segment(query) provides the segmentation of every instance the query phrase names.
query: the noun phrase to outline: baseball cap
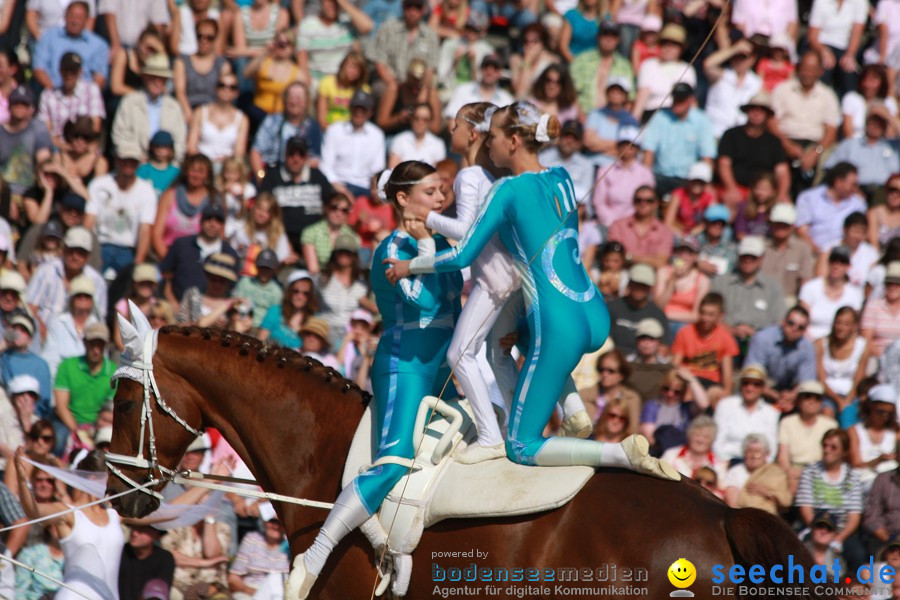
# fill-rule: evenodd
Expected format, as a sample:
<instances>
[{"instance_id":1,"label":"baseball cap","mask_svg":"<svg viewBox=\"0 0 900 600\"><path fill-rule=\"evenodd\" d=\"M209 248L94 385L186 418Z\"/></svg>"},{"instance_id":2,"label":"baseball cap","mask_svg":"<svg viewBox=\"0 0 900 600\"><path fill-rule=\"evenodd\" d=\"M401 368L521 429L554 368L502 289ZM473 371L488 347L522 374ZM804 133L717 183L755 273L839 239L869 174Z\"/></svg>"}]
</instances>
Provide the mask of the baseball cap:
<instances>
[{"instance_id":1,"label":"baseball cap","mask_svg":"<svg viewBox=\"0 0 900 600\"><path fill-rule=\"evenodd\" d=\"M96 292L96 287L92 281L85 275L78 275L72 279L69 285L69 299L77 295L86 295L93 298Z\"/></svg>"},{"instance_id":2,"label":"baseball cap","mask_svg":"<svg viewBox=\"0 0 900 600\"><path fill-rule=\"evenodd\" d=\"M204 262L203 270L210 275L220 277L232 282L236 282L238 277L237 272L237 260L230 254L223 252L218 252L209 256Z\"/></svg>"},{"instance_id":3,"label":"baseball cap","mask_svg":"<svg viewBox=\"0 0 900 600\"><path fill-rule=\"evenodd\" d=\"M796 390L797 395L808 394L820 396L823 396L825 392L824 387L820 382L813 380L800 382Z\"/></svg>"},{"instance_id":4,"label":"baseball cap","mask_svg":"<svg viewBox=\"0 0 900 600\"><path fill-rule=\"evenodd\" d=\"M34 376L26 374L21 374L11 378L9 385L9 391L10 395L25 393L33 393L40 396L40 384Z\"/></svg>"},{"instance_id":5,"label":"baseball cap","mask_svg":"<svg viewBox=\"0 0 900 600\"><path fill-rule=\"evenodd\" d=\"M155 146L174 147L174 139L171 133L165 130L157 130L151 138L149 144Z\"/></svg>"},{"instance_id":6,"label":"baseball cap","mask_svg":"<svg viewBox=\"0 0 900 600\"><path fill-rule=\"evenodd\" d=\"M611 76L607 81L606 91L612 87L617 86L621 88L625 93L630 93L632 89L632 84L630 79L626 77L618 76Z\"/></svg>"},{"instance_id":7,"label":"baseball cap","mask_svg":"<svg viewBox=\"0 0 900 600\"><path fill-rule=\"evenodd\" d=\"M580 140L583 136L584 130L583 125L577 120L573 119L565 122L562 126L561 131L561 135L569 134L574 136Z\"/></svg>"},{"instance_id":8,"label":"baseball cap","mask_svg":"<svg viewBox=\"0 0 900 600\"><path fill-rule=\"evenodd\" d=\"M598 35L620 35L620 28L618 24L612 21L608 20L603 20L598 29Z\"/></svg>"},{"instance_id":9,"label":"baseball cap","mask_svg":"<svg viewBox=\"0 0 900 600\"><path fill-rule=\"evenodd\" d=\"M60 222L56 220L50 220L41 228L41 237L53 237L62 240L64 233L63 228Z\"/></svg>"},{"instance_id":10,"label":"baseball cap","mask_svg":"<svg viewBox=\"0 0 900 600\"><path fill-rule=\"evenodd\" d=\"M98 428L94 438L95 445L103 444L107 444L111 443L112 435L113 430L111 426L105 426Z\"/></svg>"},{"instance_id":11,"label":"baseball cap","mask_svg":"<svg viewBox=\"0 0 900 600\"><path fill-rule=\"evenodd\" d=\"M868 393L868 400L871 402L881 402L896 405L897 397L897 392L891 384L881 384L871 388Z\"/></svg>"},{"instance_id":12,"label":"baseball cap","mask_svg":"<svg viewBox=\"0 0 900 600\"><path fill-rule=\"evenodd\" d=\"M888 264L886 269L884 283L900 283L900 261L893 261Z\"/></svg>"},{"instance_id":13,"label":"baseball cap","mask_svg":"<svg viewBox=\"0 0 900 600\"><path fill-rule=\"evenodd\" d=\"M832 530L836 530L836 524L834 519L830 512L826 511L817 511L812 522L812 526L816 526L819 525L827 527Z\"/></svg>"},{"instance_id":14,"label":"baseball cap","mask_svg":"<svg viewBox=\"0 0 900 600\"><path fill-rule=\"evenodd\" d=\"M277 520L277 515L275 510L273 506L270 502L262 502L258 504L259 515L261 520L267 522L273 520Z\"/></svg>"},{"instance_id":15,"label":"baseball cap","mask_svg":"<svg viewBox=\"0 0 900 600\"><path fill-rule=\"evenodd\" d=\"M781 202L783 203L776 203L772 208L769 215L769 221L773 223L780 223L790 225L796 224L797 214L796 208L790 204Z\"/></svg>"},{"instance_id":16,"label":"baseball cap","mask_svg":"<svg viewBox=\"0 0 900 600\"><path fill-rule=\"evenodd\" d=\"M336 239L333 247L333 251L345 251L355 253L359 251L359 243L354 235L346 233L342 233Z\"/></svg>"},{"instance_id":17,"label":"baseball cap","mask_svg":"<svg viewBox=\"0 0 900 600\"><path fill-rule=\"evenodd\" d=\"M31 317L23 313L19 313L12 317L9 321L9 326L18 325L24 327L28 331L30 335L34 336L35 327L34 322Z\"/></svg>"},{"instance_id":18,"label":"baseball cap","mask_svg":"<svg viewBox=\"0 0 900 600\"><path fill-rule=\"evenodd\" d=\"M655 272L652 267L644 263L635 263L629 270L629 281L635 283L646 285L651 287L655 285L656 277Z\"/></svg>"},{"instance_id":19,"label":"baseball cap","mask_svg":"<svg viewBox=\"0 0 900 600\"><path fill-rule=\"evenodd\" d=\"M353 95L351 99L350 106L352 108L361 107L371 111L374 107L374 100L371 95L361 90L357 90Z\"/></svg>"},{"instance_id":20,"label":"baseball cap","mask_svg":"<svg viewBox=\"0 0 900 600\"><path fill-rule=\"evenodd\" d=\"M696 236L690 235L685 235L687 236L682 236L677 239L673 249L686 248L691 250L694 252L700 252L700 244L699 240Z\"/></svg>"},{"instance_id":21,"label":"baseball cap","mask_svg":"<svg viewBox=\"0 0 900 600\"><path fill-rule=\"evenodd\" d=\"M63 197L61 201L61 207L68 209L73 209L83 213L86 207L86 199L82 196L73 192L68 192Z\"/></svg>"},{"instance_id":22,"label":"baseball cap","mask_svg":"<svg viewBox=\"0 0 900 600\"><path fill-rule=\"evenodd\" d=\"M83 64L83 61L80 55L74 52L67 52L62 55L59 66L60 71L73 71L81 69Z\"/></svg>"},{"instance_id":23,"label":"baseball cap","mask_svg":"<svg viewBox=\"0 0 900 600\"><path fill-rule=\"evenodd\" d=\"M187 453L194 452L204 452L210 449L210 445L207 440L208 436L204 434L202 434L195 438L188 447L185 452Z\"/></svg>"},{"instance_id":24,"label":"baseball cap","mask_svg":"<svg viewBox=\"0 0 900 600\"><path fill-rule=\"evenodd\" d=\"M169 600L169 587L164 580L157 578L147 581L145 584L142 591L142 600Z\"/></svg>"},{"instance_id":25,"label":"baseball cap","mask_svg":"<svg viewBox=\"0 0 900 600\"><path fill-rule=\"evenodd\" d=\"M9 106L17 103L22 104L26 104L30 106L34 106L34 97L30 89L25 85L20 85L12 90L9 97Z\"/></svg>"},{"instance_id":26,"label":"baseball cap","mask_svg":"<svg viewBox=\"0 0 900 600\"><path fill-rule=\"evenodd\" d=\"M638 144L641 131L638 127L631 125L623 125L618 128L616 136L617 142L618 144L627 143Z\"/></svg>"},{"instance_id":27,"label":"baseball cap","mask_svg":"<svg viewBox=\"0 0 900 600\"><path fill-rule=\"evenodd\" d=\"M285 146L286 155L295 152L299 152L307 156L309 149L309 145L305 138L298 135L295 135L288 139Z\"/></svg>"},{"instance_id":28,"label":"baseball cap","mask_svg":"<svg viewBox=\"0 0 900 600\"><path fill-rule=\"evenodd\" d=\"M350 322L357 321L361 321L366 323L371 326L373 322L373 317L370 312L361 308L353 310L350 316Z\"/></svg>"},{"instance_id":29,"label":"baseball cap","mask_svg":"<svg viewBox=\"0 0 900 600\"><path fill-rule=\"evenodd\" d=\"M133 283L146 282L158 283L159 279L159 275L157 267L155 265L147 263L143 263L135 266L132 275L132 279Z\"/></svg>"},{"instance_id":30,"label":"baseball cap","mask_svg":"<svg viewBox=\"0 0 900 600\"><path fill-rule=\"evenodd\" d=\"M93 251L93 239L89 230L81 226L74 226L67 231L64 238L64 246L68 248L73 248L82 249L88 252Z\"/></svg>"},{"instance_id":31,"label":"baseball cap","mask_svg":"<svg viewBox=\"0 0 900 600\"><path fill-rule=\"evenodd\" d=\"M828 262L840 262L848 264L851 262L852 252L847 246L839 245L831 249L828 258Z\"/></svg>"},{"instance_id":32,"label":"baseball cap","mask_svg":"<svg viewBox=\"0 0 900 600\"><path fill-rule=\"evenodd\" d=\"M644 337L648 337L656 339L660 339L664 336L664 331L662 326L657 319L650 318L645 318L638 322L635 334L636 338Z\"/></svg>"},{"instance_id":33,"label":"baseball cap","mask_svg":"<svg viewBox=\"0 0 900 600\"><path fill-rule=\"evenodd\" d=\"M760 236L748 236L742 239L738 248L738 256L746 256L761 257L765 252L765 240Z\"/></svg>"},{"instance_id":34,"label":"baseball cap","mask_svg":"<svg viewBox=\"0 0 900 600\"><path fill-rule=\"evenodd\" d=\"M465 23L465 27L478 31L483 31L489 28L489 18L484 12L478 11L471 11Z\"/></svg>"},{"instance_id":35,"label":"baseball cap","mask_svg":"<svg viewBox=\"0 0 900 600\"><path fill-rule=\"evenodd\" d=\"M265 249L259 253L255 261L257 268L262 268L277 269L280 263L276 254L272 249Z\"/></svg>"},{"instance_id":36,"label":"baseball cap","mask_svg":"<svg viewBox=\"0 0 900 600\"><path fill-rule=\"evenodd\" d=\"M502 68L502 64L499 58L496 54L491 53L486 55L482 60L479 67L484 68L490 66L498 69Z\"/></svg>"},{"instance_id":37,"label":"baseball cap","mask_svg":"<svg viewBox=\"0 0 900 600\"><path fill-rule=\"evenodd\" d=\"M5 269L0 277L0 290L12 290L22 294L26 288L26 283L21 274L13 270Z\"/></svg>"},{"instance_id":38,"label":"baseball cap","mask_svg":"<svg viewBox=\"0 0 900 600\"><path fill-rule=\"evenodd\" d=\"M124 144L116 148L116 157L120 160L132 160L141 161L143 158L143 154L137 146L133 144Z\"/></svg>"},{"instance_id":39,"label":"baseball cap","mask_svg":"<svg viewBox=\"0 0 900 600\"><path fill-rule=\"evenodd\" d=\"M110 340L110 335L108 327L104 323L98 322L87 327L83 335L84 341L89 341L100 340L108 344Z\"/></svg>"},{"instance_id":40,"label":"baseball cap","mask_svg":"<svg viewBox=\"0 0 900 600\"><path fill-rule=\"evenodd\" d=\"M296 269L287 277L285 285L289 287L289 286L298 281L306 279L313 281L313 278L309 271L302 269Z\"/></svg>"},{"instance_id":41,"label":"baseball cap","mask_svg":"<svg viewBox=\"0 0 900 600\"><path fill-rule=\"evenodd\" d=\"M712 204L705 209L703 216L704 220L709 222L722 221L726 222L730 221L731 215L727 207L721 204Z\"/></svg>"},{"instance_id":42,"label":"baseball cap","mask_svg":"<svg viewBox=\"0 0 900 600\"><path fill-rule=\"evenodd\" d=\"M652 32L659 33L662 28L662 20L660 16L655 14L648 14L643 17L640 26L640 31Z\"/></svg>"},{"instance_id":43,"label":"baseball cap","mask_svg":"<svg viewBox=\"0 0 900 600\"><path fill-rule=\"evenodd\" d=\"M683 82L678 82L672 89L672 97L674 101L679 102L695 95L694 88L690 84Z\"/></svg>"},{"instance_id":44,"label":"baseball cap","mask_svg":"<svg viewBox=\"0 0 900 600\"><path fill-rule=\"evenodd\" d=\"M203 209L201 217L201 220L204 220L214 218L224 222L226 217L224 207L218 202L209 202Z\"/></svg>"},{"instance_id":45,"label":"baseball cap","mask_svg":"<svg viewBox=\"0 0 900 600\"><path fill-rule=\"evenodd\" d=\"M698 161L691 166L689 170L688 177L688 181L699 180L708 183L712 182L713 174L711 165L704 161Z\"/></svg>"}]
</instances>

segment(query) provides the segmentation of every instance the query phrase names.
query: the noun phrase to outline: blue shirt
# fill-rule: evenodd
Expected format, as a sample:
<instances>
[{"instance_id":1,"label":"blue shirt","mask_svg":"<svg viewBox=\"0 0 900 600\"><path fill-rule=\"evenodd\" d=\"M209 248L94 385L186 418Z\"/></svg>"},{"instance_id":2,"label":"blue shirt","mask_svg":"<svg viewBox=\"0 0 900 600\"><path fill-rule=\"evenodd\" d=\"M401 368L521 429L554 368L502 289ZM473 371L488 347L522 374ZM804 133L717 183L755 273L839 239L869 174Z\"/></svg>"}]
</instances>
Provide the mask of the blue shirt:
<instances>
[{"instance_id":1,"label":"blue shirt","mask_svg":"<svg viewBox=\"0 0 900 600\"><path fill-rule=\"evenodd\" d=\"M149 181L152 184L158 198L164 191L168 189L178 176L180 172L179 168L171 164L162 170L159 169L148 162L140 165L136 172L138 177Z\"/></svg>"},{"instance_id":2,"label":"blue shirt","mask_svg":"<svg viewBox=\"0 0 900 600\"><path fill-rule=\"evenodd\" d=\"M571 25L572 35L569 45L569 49L573 56L585 51L597 48L597 37L599 25L597 19L588 19L580 12L576 9L571 9L565 13L564 18Z\"/></svg>"},{"instance_id":3,"label":"blue shirt","mask_svg":"<svg viewBox=\"0 0 900 600\"><path fill-rule=\"evenodd\" d=\"M10 381L16 376L26 374L35 377L40 385L40 396L35 411L38 416L45 419L51 419L53 412L51 398L52 382L49 368L46 362L39 356L30 351L23 352L11 350L7 350L0 354L0 382L4 387L8 386Z\"/></svg>"},{"instance_id":4,"label":"blue shirt","mask_svg":"<svg viewBox=\"0 0 900 600\"><path fill-rule=\"evenodd\" d=\"M592 110L587 117L586 127L596 133L598 137L604 140L617 140L619 128L623 126L640 126L637 121L627 110L615 111L608 108ZM598 166L603 167L613 164L616 160L612 156L601 153L592 153L585 152L594 162Z\"/></svg>"},{"instance_id":5,"label":"blue shirt","mask_svg":"<svg viewBox=\"0 0 900 600\"><path fill-rule=\"evenodd\" d=\"M795 224L797 228L808 226L811 239L820 250L825 250L839 243L843 236L843 226L845 218L856 211L866 214L868 208L864 199L856 194L835 203L829 195L827 185L823 184L800 193L797 199L797 219Z\"/></svg>"},{"instance_id":6,"label":"blue shirt","mask_svg":"<svg viewBox=\"0 0 900 600\"><path fill-rule=\"evenodd\" d=\"M655 113L646 128L643 136L642 149L654 152L654 163L653 170L655 174L670 177L687 178L691 165L704 158L716 159L717 149L710 121L704 112L696 108L691 108L684 119L680 119L667 107Z\"/></svg>"},{"instance_id":7,"label":"blue shirt","mask_svg":"<svg viewBox=\"0 0 900 600\"><path fill-rule=\"evenodd\" d=\"M291 329L282 317L282 306L279 304L270 307L267 311L261 323L260 327L270 332L270 339L275 342L285 347L298 350L302 347L302 342L299 334Z\"/></svg>"},{"instance_id":8,"label":"blue shirt","mask_svg":"<svg viewBox=\"0 0 900 600\"><path fill-rule=\"evenodd\" d=\"M33 61L33 68L45 71L52 81L55 87L60 87L62 82L59 67L62 56L68 52L77 53L83 60L82 79L91 80L95 74L101 75L105 80L108 76L109 66L109 48L106 42L96 34L86 30L79 36L75 37L67 34L65 27L55 27L44 32L35 46Z\"/></svg>"},{"instance_id":9,"label":"blue shirt","mask_svg":"<svg viewBox=\"0 0 900 600\"><path fill-rule=\"evenodd\" d=\"M402 18L402 9L400 0L367 0L361 8L373 21L373 28L370 34L373 38L376 31L377 31L381 24L390 19L395 18L399 19Z\"/></svg>"},{"instance_id":10,"label":"blue shirt","mask_svg":"<svg viewBox=\"0 0 900 600\"><path fill-rule=\"evenodd\" d=\"M850 138L841 142L825 163L825 169L830 168L839 162L849 162L857 167L860 185L883 185L891 174L900 172L900 156L890 143L882 139L871 144L864 138Z\"/></svg>"},{"instance_id":11,"label":"blue shirt","mask_svg":"<svg viewBox=\"0 0 900 600\"><path fill-rule=\"evenodd\" d=\"M160 95L154 100L145 94L148 114L149 128L149 134L151 138L159 129L163 95Z\"/></svg>"},{"instance_id":12,"label":"blue shirt","mask_svg":"<svg viewBox=\"0 0 900 600\"><path fill-rule=\"evenodd\" d=\"M272 166L284 160L285 149L287 140L295 135L303 137L307 141L311 155L317 157L321 155L322 134L317 121L307 117L298 127L286 121L282 113L266 116L260 127L254 140L253 149L259 152L264 163L268 166Z\"/></svg>"},{"instance_id":13,"label":"blue shirt","mask_svg":"<svg viewBox=\"0 0 900 600\"><path fill-rule=\"evenodd\" d=\"M795 343L790 343L785 340L781 325L772 325L757 332L751 339L745 364L758 364L764 366L776 389L789 389L802 382L817 380L815 351L812 343L805 336Z\"/></svg>"}]
</instances>

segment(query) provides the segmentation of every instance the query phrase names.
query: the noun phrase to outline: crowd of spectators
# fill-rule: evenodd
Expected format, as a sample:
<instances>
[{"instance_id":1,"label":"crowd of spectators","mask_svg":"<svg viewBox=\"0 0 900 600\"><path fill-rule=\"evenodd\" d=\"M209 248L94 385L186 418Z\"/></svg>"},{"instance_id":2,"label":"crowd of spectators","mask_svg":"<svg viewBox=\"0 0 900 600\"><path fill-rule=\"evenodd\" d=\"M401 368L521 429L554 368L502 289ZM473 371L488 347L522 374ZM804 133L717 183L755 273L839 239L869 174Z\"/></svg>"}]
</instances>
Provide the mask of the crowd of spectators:
<instances>
[{"instance_id":1,"label":"crowd of spectators","mask_svg":"<svg viewBox=\"0 0 900 600\"><path fill-rule=\"evenodd\" d=\"M900 560L900 475L897 460L900 357L900 0L243 0L3 0L0 4L0 402L0 526L22 523L34 513L88 498L14 455L20 446L33 462L65 468L79 455L85 472L110 439L115 363L123 347L114 315L129 315L129 300L157 327L173 323L234 329L314 356L365 388L381 322L367 279L373 249L397 224L393 209L378 198L376 181L384 169L414 158L434 165L446 184L444 210L453 213L452 183L463 159L448 150L457 110L469 103L526 100L562 121L561 137L541 153L542 164L567 168L579 199L581 258L611 310L611 339L573 374L601 441L616 442L637 431L648 437L655 453L734 507L752 506L782 515L803 535L817 559L859 564L870 554L896 567ZM215 515L169 532L134 523L123 539L113 512L78 509L75 517L2 535L4 553L69 582L83 568L107 575L108 592L122 598L262 598L288 568L283 533L270 508L228 494ZM246 470L225 441L211 431L184 456L184 468ZM0 597L36 600L53 596L55 584L0 560ZM105 531L101 567L74 560L78 527ZM169 488L168 500L192 491Z\"/></svg>"}]
</instances>

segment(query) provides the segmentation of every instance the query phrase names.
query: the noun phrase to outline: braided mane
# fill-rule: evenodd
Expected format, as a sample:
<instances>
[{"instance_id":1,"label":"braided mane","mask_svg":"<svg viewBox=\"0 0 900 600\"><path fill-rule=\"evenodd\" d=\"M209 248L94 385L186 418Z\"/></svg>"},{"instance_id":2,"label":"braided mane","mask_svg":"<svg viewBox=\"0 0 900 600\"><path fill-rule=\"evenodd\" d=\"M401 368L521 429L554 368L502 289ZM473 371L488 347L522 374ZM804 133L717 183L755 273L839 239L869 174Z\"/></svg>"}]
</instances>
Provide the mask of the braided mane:
<instances>
[{"instance_id":1,"label":"braided mane","mask_svg":"<svg viewBox=\"0 0 900 600\"><path fill-rule=\"evenodd\" d=\"M371 400L371 394L349 379L343 376L339 372L315 359L304 355L297 351L263 341L253 337L233 331L216 328L204 328L196 326L185 326L167 325L160 329L160 335L180 335L185 337L210 341L218 341L224 348L237 347L240 356L245 357L253 354L257 362L273 364L279 369L289 368L311 374L321 376L324 382L339 385L343 393L353 392L359 395L364 405Z\"/></svg>"}]
</instances>

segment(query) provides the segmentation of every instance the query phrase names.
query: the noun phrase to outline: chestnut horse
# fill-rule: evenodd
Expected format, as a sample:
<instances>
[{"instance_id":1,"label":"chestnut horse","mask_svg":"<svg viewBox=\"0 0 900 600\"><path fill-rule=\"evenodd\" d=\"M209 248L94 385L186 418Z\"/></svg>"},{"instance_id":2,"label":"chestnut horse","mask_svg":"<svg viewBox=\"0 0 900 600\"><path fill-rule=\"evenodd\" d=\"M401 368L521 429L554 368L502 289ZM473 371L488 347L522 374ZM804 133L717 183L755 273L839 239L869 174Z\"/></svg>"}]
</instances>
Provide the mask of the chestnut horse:
<instances>
[{"instance_id":1,"label":"chestnut horse","mask_svg":"<svg viewBox=\"0 0 900 600\"><path fill-rule=\"evenodd\" d=\"M619 585L619 597L662 599L675 590L666 574L671 563L684 556L696 567L697 580L690 588L696 598L738 597L738 593L713 589L713 565L721 565L726 575L732 565L784 565L792 554L794 563L811 567L811 556L782 520L756 509L734 510L692 482L670 482L615 469L601 469L567 505L555 510L521 517L450 520L426 530L418 547L407 598L417 599L448 595L543 598L571 595L574 588ZM152 419L158 464L173 470L194 437L173 415L195 429L214 426L243 458L263 489L275 493L331 503L339 493L343 466L353 435L369 397L357 387L312 359L232 332L171 326L161 329L151 361L159 393L172 412L166 415L154 401ZM325 600L370 599L376 579L374 551L358 531L337 546L310 597ZM119 379L115 401L114 428L110 453L149 456L149 446L139 447L144 386L136 380ZM473 562L480 569L508 569L512 575L515 568L578 569L579 583L540 582L504 583L450 582L448 577L461 572L471 575ZM275 508L288 536L292 557L308 548L325 519L326 510L276 502ZM122 516L142 517L156 509L157 501L152 495L136 492L112 502ZM149 481L149 469L121 465L118 475L111 469L107 491L112 495L129 489L122 475L140 483ZM583 577L593 572L593 583Z\"/></svg>"}]
</instances>

